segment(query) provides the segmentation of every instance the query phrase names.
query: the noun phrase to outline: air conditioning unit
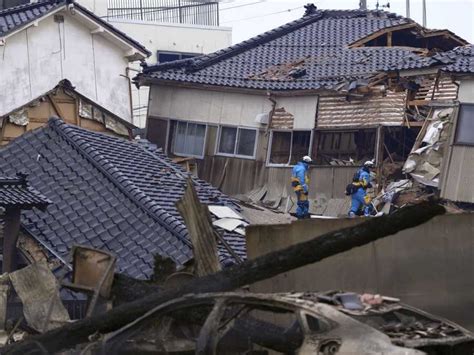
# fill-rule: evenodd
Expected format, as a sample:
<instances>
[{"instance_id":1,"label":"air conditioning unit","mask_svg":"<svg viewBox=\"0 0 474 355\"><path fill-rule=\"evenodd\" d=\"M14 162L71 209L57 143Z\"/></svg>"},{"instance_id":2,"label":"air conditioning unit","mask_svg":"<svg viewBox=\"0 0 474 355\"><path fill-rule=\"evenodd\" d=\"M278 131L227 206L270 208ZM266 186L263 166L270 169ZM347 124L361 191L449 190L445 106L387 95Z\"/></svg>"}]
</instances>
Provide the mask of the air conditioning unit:
<instances>
[{"instance_id":1,"label":"air conditioning unit","mask_svg":"<svg viewBox=\"0 0 474 355\"><path fill-rule=\"evenodd\" d=\"M256 115L255 121L260 124L265 125L269 123L269 113L261 113Z\"/></svg>"}]
</instances>

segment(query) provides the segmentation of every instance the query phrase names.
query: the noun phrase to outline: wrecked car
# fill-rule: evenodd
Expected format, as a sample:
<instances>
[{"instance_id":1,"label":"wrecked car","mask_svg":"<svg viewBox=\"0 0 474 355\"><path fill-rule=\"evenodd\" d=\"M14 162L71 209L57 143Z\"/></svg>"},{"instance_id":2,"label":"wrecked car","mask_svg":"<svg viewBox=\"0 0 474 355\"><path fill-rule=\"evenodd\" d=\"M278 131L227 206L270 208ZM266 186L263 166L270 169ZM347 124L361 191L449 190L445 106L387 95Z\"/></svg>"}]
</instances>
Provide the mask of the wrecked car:
<instances>
[{"instance_id":1,"label":"wrecked car","mask_svg":"<svg viewBox=\"0 0 474 355\"><path fill-rule=\"evenodd\" d=\"M323 293L296 293L274 294L230 293L191 294L163 304L119 330L106 335L94 345L93 354L131 354L142 353L165 354L265 354L273 353L302 354L473 354L474 338L470 332L455 324L401 303L397 299L379 296L337 292Z\"/></svg>"}]
</instances>

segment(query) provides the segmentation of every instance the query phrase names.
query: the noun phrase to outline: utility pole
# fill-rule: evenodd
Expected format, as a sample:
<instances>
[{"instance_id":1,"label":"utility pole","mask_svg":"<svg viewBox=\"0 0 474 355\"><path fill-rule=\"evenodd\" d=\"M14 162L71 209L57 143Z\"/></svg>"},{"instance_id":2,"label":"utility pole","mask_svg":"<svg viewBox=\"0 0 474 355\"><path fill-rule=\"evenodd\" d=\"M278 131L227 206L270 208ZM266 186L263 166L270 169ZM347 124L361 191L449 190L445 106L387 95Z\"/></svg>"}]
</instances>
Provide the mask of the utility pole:
<instances>
[{"instance_id":1,"label":"utility pole","mask_svg":"<svg viewBox=\"0 0 474 355\"><path fill-rule=\"evenodd\" d=\"M410 0L406 0L406 17L409 18L410 18Z\"/></svg>"},{"instance_id":2,"label":"utility pole","mask_svg":"<svg viewBox=\"0 0 474 355\"><path fill-rule=\"evenodd\" d=\"M359 5L359 9L362 10L367 10L367 0L360 0Z\"/></svg>"},{"instance_id":3,"label":"utility pole","mask_svg":"<svg viewBox=\"0 0 474 355\"><path fill-rule=\"evenodd\" d=\"M423 18L422 23L423 27L426 27L427 25L427 21L426 4L426 0L423 0L422 4L423 14Z\"/></svg>"}]
</instances>

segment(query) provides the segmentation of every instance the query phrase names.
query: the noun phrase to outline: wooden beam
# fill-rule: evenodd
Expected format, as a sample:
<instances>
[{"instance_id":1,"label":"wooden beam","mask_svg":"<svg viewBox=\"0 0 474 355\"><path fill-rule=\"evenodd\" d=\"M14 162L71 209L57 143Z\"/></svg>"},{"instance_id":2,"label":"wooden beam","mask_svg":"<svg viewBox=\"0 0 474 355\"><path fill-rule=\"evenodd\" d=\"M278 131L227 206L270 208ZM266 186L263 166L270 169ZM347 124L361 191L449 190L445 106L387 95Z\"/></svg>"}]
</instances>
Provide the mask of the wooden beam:
<instances>
[{"instance_id":1,"label":"wooden beam","mask_svg":"<svg viewBox=\"0 0 474 355\"><path fill-rule=\"evenodd\" d=\"M425 202L417 205L403 208L390 215L369 219L363 223L319 236L305 242L246 261L243 264L227 268L215 274L192 280L181 286L148 295L144 298L120 306L104 314L80 320L43 334L26 337L23 341L4 347L1 353L10 354L24 354L37 352L41 348L44 353L56 353L63 349L73 348L77 344L89 342L91 335L109 333L119 329L134 321L156 307L162 304L191 293L202 293L231 291L246 285L252 284L327 258L370 243L408 228L413 228L426 222L434 217L445 213L444 207L432 202Z\"/></svg>"},{"instance_id":2,"label":"wooden beam","mask_svg":"<svg viewBox=\"0 0 474 355\"><path fill-rule=\"evenodd\" d=\"M391 31L387 33L387 45L388 47L392 47L392 38L393 32Z\"/></svg>"},{"instance_id":3,"label":"wooden beam","mask_svg":"<svg viewBox=\"0 0 474 355\"><path fill-rule=\"evenodd\" d=\"M91 30L90 34L91 33L92 34L96 34L103 33L104 32L104 28L100 26L101 27L97 27L96 29Z\"/></svg>"},{"instance_id":4,"label":"wooden beam","mask_svg":"<svg viewBox=\"0 0 474 355\"><path fill-rule=\"evenodd\" d=\"M65 117L62 111L59 106L55 101L51 94L48 94L47 96L56 113L60 118L65 119Z\"/></svg>"}]
</instances>

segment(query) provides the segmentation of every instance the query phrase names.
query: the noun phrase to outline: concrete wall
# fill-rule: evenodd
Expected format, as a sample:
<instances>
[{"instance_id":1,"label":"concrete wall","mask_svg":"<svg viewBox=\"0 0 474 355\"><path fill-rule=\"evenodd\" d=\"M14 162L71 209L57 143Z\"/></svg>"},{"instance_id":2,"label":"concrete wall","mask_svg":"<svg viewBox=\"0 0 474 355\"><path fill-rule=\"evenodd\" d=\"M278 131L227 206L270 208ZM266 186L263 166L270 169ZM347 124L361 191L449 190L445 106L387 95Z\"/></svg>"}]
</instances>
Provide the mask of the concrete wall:
<instances>
[{"instance_id":1,"label":"concrete wall","mask_svg":"<svg viewBox=\"0 0 474 355\"><path fill-rule=\"evenodd\" d=\"M109 41L99 34L91 34L90 29L80 23L74 16L67 13L61 13L64 17L64 23L55 23L52 15L38 22L38 26L32 26L6 39L6 44L0 48L0 116L19 107L52 89L63 79L69 79L79 91L113 113L130 122L131 114L128 79L123 77L128 62L125 56L125 51Z\"/></svg>"},{"instance_id":2,"label":"concrete wall","mask_svg":"<svg viewBox=\"0 0 474 355\"><path fill-rule=\"evenodd\" d=\"M474 214L469 214L439 216L419 227L406 230L368 245L351 250L320 262L297 269L251 286L251 290L255 292L310 291L337 289L358 292L378 293L401 298L403 302L452 320L474 331L474 280ZM305 220L285 225L251 226L247 229L247 247L248 255L251 259L263 254L305 241L322 234L359 223L362 219L338 219L336 220Z\"/></svg>"},{"instance_id":3,"label":"concrete wall","mask_svg":"<svg viewBox=\"0 0 474 355\"><path fill-rule=\"evenodd\" d=\"M441 197L447 199L455 201L474 203L474 146L458 145L453 145L456 128L456 121L451 133L450 145L446 150L443 169L443 173L441 179ZM460 103L474 103L474 78L467 80L461 80L459 90L458 99Z\"/></svg>"}]
</instances>

